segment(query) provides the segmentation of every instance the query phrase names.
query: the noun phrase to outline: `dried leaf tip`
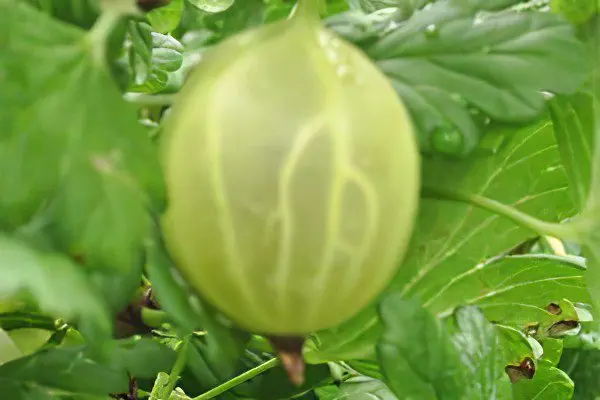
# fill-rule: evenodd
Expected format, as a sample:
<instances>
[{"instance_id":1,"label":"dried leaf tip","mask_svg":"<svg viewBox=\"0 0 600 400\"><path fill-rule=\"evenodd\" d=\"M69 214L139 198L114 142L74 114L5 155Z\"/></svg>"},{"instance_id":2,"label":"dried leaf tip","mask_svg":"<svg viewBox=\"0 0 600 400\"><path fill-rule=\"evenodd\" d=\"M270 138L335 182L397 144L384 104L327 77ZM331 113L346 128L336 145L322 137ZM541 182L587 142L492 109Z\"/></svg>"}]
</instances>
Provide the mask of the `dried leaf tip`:
<instances>
[{"instance_id":1,"label":"dried leaf tip","mask_svg":"<svg viewBox=\"0 0 600 400\"><path fill-rule=\"evenodd\" d=\"M297 386L301 386L305 380L305 364L302 352L302 349L305 341L305 337L293 337L269 336L268 339L275 350L280 361L283 367L286 372L291 383Z\"/></svg>"}]
</instances>

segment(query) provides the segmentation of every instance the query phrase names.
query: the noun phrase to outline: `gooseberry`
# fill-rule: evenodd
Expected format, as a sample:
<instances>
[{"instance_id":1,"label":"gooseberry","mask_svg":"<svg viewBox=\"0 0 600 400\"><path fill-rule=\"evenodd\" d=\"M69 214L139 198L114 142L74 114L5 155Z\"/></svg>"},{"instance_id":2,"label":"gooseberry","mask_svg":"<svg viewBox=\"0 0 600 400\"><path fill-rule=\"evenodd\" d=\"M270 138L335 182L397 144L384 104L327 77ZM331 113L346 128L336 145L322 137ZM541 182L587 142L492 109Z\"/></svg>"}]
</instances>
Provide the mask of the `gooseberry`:
<instances>
[{"instance_id":1,"label":"gooseberry","mask_svg":"<svg viewBox=\"0 0 600 400\"><path fill-rule=\"evenodd\" d=\"M363 52L324 28L318 16L317 0L300 0L290 18L235 35L206 52L204 58L188 78L172 109L165 132L164 162L169 206L162 222L166 243L178 267L196 291L242 327L253 332L277 335L302 335L339 324L373 301L394 275L408 245L417 209L420 185L420 160L411 119L389 80Z\"/></svg>"}]
</instances>

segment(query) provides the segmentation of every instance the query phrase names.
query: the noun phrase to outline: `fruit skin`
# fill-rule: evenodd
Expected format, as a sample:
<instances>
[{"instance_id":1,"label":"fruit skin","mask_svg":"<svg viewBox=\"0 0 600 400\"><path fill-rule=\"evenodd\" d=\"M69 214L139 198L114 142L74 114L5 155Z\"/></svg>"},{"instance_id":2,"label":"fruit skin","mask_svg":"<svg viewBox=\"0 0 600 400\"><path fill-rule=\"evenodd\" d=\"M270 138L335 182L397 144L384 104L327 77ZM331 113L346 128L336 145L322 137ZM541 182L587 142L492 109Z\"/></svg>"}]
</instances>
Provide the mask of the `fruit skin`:
<instances>
[{"instance_id":1,"label":"fruit skin","mask_svg":"<svg viewBox=\"0 0 600 400\"><path fill-rule=\"evenodd\" d=\"M301 9L288 20L242 33L215 47L191 75L172 110L165 133L164 161L169 205L163 220L164 236L174 260L193 288L241 326L254 332L284 335L304 334L338 325L372 301L393 277L409 242L418 203L420 180L419 155L410 118L389 81L363 53L323 28L319 20Z\"/></svg>"}]
</instances>

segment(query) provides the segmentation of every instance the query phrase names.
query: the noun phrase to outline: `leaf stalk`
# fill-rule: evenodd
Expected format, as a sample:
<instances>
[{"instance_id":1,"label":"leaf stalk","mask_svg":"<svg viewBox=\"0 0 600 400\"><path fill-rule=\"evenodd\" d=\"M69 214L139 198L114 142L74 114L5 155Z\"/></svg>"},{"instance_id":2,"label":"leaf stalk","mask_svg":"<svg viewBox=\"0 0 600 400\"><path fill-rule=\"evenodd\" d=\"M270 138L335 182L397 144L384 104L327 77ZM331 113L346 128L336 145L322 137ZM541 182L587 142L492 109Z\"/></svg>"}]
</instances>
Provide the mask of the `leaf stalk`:
<instances>
[{"instance_id":1,"label":"leaf stalk","mask_svg":"<svg viewBox=\"0 0 600 400\"><path fill-rule=\"evenodd\" d=\"M166 387L165 392L169 397L175 388L176 383L184 368L187 361L187 348L189 343L190 337L186 335L183 339L178 349L178 355L175 363L169 375L169 381Z\"/></svg>"},{"instance_id":2,"label":"leaf stalk","mask_svg":"<svg viewBox=\"0 0 600 400\"><path fill-rule=\"evenodd\" d=\"M551 236L563 239L571 240L579 237L578 233L572 224L566 224L552 223L541 220L534 217L513 207L481 195L475 194L470 194L443 188L426 187L422 188L422 196L428 198L443 199L467 203L473 205L509 219L516 223L537 233L543 236Z\"/></svg>"},{"instance_id":3,"label":"leaf stalk","mask_svg":"<svg viewBox=\"0 0 600 400\"><path fill-rule=\"evenodd\" d=\"M231 389L236 386L249 380L265 371L266 371L280 364L279 358L272 358L264 363L239 375L232 379L192 399L193 400L203 400L212 399L224 392Z\"/></svg>"}]
</instances>

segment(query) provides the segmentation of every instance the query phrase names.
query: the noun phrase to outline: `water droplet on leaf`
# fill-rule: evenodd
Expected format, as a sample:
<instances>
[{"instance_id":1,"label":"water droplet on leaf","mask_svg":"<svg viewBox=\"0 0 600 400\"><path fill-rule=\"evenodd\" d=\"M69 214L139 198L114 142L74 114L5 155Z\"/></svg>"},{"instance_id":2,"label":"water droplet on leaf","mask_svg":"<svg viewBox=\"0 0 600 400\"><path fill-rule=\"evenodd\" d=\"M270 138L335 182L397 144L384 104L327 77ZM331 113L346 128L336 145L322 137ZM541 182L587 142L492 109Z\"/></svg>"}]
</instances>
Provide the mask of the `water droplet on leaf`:
<instances>
[{"instance_id":1,"label":"water droplet on leaf","mask_svg":"<svg viewBox=\"0 0 600 400\"><path fill-rule=\"evenodd\" d=\"M425 29L424 33L427 38L435 38L439 36L439 31L438 27L434 24L429 24Z\"/></svg>"}]
</instances>

